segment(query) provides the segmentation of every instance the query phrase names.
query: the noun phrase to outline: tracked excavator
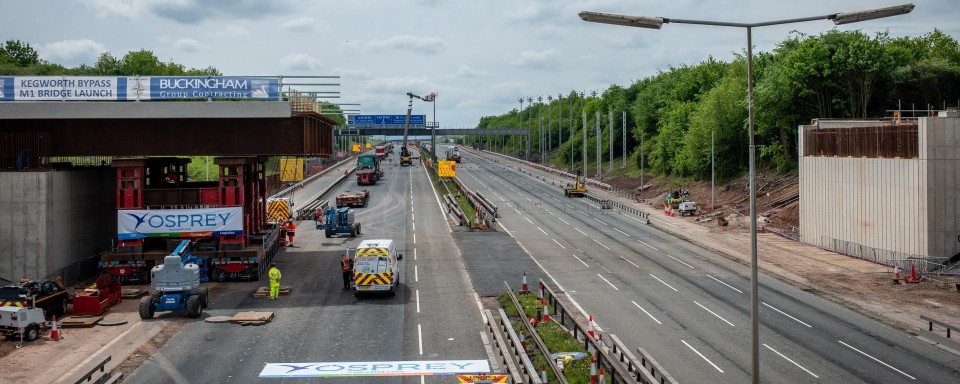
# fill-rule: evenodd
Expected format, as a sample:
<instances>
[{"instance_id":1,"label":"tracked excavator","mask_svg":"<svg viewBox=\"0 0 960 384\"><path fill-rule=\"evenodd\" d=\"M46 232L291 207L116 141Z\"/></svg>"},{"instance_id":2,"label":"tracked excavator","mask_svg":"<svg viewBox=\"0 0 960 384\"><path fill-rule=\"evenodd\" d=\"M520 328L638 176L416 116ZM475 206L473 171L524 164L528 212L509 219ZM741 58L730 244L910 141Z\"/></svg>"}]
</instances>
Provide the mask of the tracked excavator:
<instances>
[{"instance_id":1,"label":"tracked excavator","mask_svg":"<svg viewBox=\"0 0 960 384\"><path fill-rule=\"evenodd\" d=\"M400 165L412 165L411 155L407 146L407 142L412 111L413 99L416 98L426 102L434 102L436 94L432 93L426 96L420 96L410 92L407 93L409 99L408 108L404 128L404 132L402 144L401 146ZM435 150L432 147L431 150Z\"/></svg>"}]
</instances>

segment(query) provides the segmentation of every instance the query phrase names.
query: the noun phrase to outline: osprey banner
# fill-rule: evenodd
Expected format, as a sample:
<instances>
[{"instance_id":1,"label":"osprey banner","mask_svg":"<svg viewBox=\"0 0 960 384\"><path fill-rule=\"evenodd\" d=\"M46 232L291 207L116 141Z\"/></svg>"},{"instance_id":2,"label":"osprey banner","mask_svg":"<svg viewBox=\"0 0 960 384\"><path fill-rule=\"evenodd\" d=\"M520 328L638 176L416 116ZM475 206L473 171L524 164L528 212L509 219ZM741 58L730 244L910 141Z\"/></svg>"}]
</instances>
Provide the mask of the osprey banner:
<instances>
[{"instance_id":1,"label":"osprey banner","mask_svg":"<svg viewBox=\"0 0 960 384\"><path fill-rule=\"evenodd\" d=\"M227 208L178 209L152 210L118 210L118 239L123 240L151 237L187 237L233 235L243 235L243 216L242 207L229 207Z\"/></svg>"}]
</instances>

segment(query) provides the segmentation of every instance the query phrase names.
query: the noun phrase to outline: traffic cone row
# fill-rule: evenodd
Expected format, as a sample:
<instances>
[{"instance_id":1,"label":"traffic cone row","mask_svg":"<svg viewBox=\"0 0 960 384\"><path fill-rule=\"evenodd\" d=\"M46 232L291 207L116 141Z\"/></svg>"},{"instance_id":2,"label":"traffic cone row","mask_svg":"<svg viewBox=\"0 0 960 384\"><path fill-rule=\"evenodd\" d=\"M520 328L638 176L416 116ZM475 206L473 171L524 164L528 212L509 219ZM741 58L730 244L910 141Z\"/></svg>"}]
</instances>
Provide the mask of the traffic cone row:
<instances>
[{"instance_id":1,"label":"traffic cone row","mask_svg":"<svg viewBox=\"0 0 960 384\"><path fill-rule=\"evenodd\" d=\"M911 265L911 270L909 278L906 283L918 283L919 281L919 277L916 271L915 265Z\"/></svg>"},{"instance_id":2,"label":"traffic cone row","mask_svg":"<svg viewBox=\"0 0 960 384\"><path fill-rule=\"evenodd\" d=\"M893 284L901 284L901 280L902 280L900 275L899 268L896 264L894 267Z\"/></svg>"},{"instance_id":3,"label":"traffic cone row","mask_svg":"<svg viewBox=\"0 0 960 384\"><path fill-rule=\"evenodd\" d=\"M544 302L543 309L543 316L542 321L543 323L547 323L551 321L549 311L550 306L548 303Z\"/></svg>"},{"instance_id":4,"label":"traffic cone row","mask_svg":"<svg viewBox=\"0 0 960 384\"><path fill-rule=\"evenodd\" d=\"M527 277L525 270L522 275L522 284L519 293L524 294L529 292L528 288Z\"/></svg>"}]
</instances>

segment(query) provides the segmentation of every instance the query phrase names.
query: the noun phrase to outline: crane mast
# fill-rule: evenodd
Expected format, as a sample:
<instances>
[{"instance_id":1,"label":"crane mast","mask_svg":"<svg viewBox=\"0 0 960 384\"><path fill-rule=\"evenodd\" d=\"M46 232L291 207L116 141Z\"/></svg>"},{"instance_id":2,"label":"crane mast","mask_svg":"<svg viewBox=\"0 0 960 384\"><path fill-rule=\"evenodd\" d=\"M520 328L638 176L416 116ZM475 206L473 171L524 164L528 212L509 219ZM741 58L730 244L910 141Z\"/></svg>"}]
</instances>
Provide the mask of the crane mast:
<instances>
[{"instance_id":1,"label":"crane mast","mask_svg":"<svg viewBox=\"0 0 960 384\"><path fill-rule=\"evenodd\" d=\"M401 156L408 155L407 142L410 123L412 111L413 99L416 98L428 102L434 102L434 94L432 93L424 97L415 94L409 91L407 94L409 98L408 108L405 121L403 139L401 149Z\"/></svg>"}]
</instances>

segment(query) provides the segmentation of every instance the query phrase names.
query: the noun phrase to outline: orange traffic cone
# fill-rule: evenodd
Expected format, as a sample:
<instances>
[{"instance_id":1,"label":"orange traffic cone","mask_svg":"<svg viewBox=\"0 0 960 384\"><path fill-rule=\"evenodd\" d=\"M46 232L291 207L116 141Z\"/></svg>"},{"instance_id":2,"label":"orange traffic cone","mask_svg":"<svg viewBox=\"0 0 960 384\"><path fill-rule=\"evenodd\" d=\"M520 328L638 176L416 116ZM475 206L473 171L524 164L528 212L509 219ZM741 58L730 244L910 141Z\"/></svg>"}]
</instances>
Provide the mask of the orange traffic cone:
<instances>
[{"instance_id":1,"label":"orange traffic cone","mask_svg":"<svg viewBox=\"0 0 960 384\"><path fill-rule=\"evenodd\" d=\"M57 325L57 321L56 316L53 316L52 325L50 336L51 340L58 341L62 339Z\"/></svg>"},{"instance_id":2,"label":"orange traffic cone","mask_svg":"<svg viewBox=\"0 0 960 384\"><path fill-rule=\"evenodd\" d=\"M540 281L539 285L537 297L539 301L543 302L543 291L544 289L542 281L541 283Z\"/></svg>"},{"instance_id":3,"label":"orange traffic cone","mask_svg":"<svg viewBox=\"0 0 960 384\"><path fill-rule=\"evenodd\" d=\"M910 276L908 282L911 283L917 283L919 282L919 278L916 271L915 265L911 265L911 271Z\"/></svg>"},{"instance_id":4,"label":"orange traffic cone","mask_svg":"<svg viewBox=\"0 0 960 384\"><path fill-rule=\"evenodd\" d=\"M551 321L549 311L550 305L545 303L543 307L543 317L542 322L547 323Z\"/></svg>"},{"instance_id":5,"label":"orange traffic cone","mask_svg":"<svg viewBox=\"0 0 960 384\"><path fill-rule=\"evenodd\" d=\"M522 283L521 288L519 293L524 294L529 292L528 289L527 278L525 270L522 275Z\"/></svg>"},{"instance_id":6,"label":"orange traffic cone","mask_svg":"<svg viewBox=\"0 0 960 384\"><path fill-rule=\"evenodd\" d=\"M901 277L899 271L899 267L896 265L895 264L894 271L893 280L893 284L901 284Z\"/></svg>"},{"instance_id":7,"label":"orange traffic cone","mask_svg":"<svg viewBox=\"0 0 960 384\"><path fill-rule=\"evenodd\" d=\"M592 317L592 315L589 316L587 332L591 338L595 338L594 323Z\"/></svg>"},{"instance_id":8,"label":"orange traffic cone","mask_svg":"<svg viewBox=\"0 0 960 384\"><path fill-rule=\"evenodd\" d=\"M599 378L597 374L597 367L595 355L591 357L590 370L590 377L589 382L592 384L598 384L599 382Z\"/></svg>"},{"instance_id":9,"label":"orange traffic cone","mask_svg":"<svg viewBox=\"0 0 960 384\"><path fill-rule=\"evenodd\" d=\"M545 365L542 364L541 367L541 371L540 378L542 383L548 383L547 374L545 369Z\"/></svg>"}]
</instances>

